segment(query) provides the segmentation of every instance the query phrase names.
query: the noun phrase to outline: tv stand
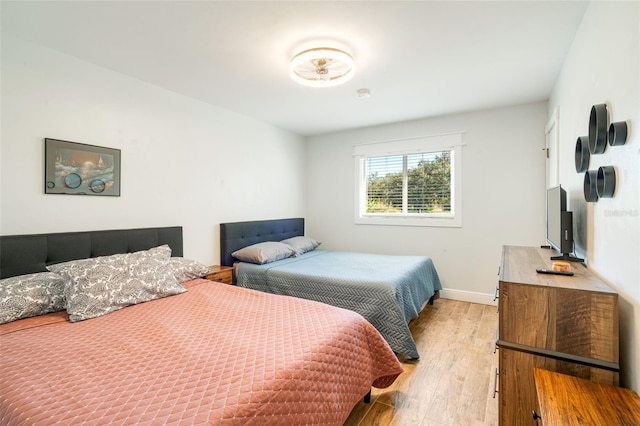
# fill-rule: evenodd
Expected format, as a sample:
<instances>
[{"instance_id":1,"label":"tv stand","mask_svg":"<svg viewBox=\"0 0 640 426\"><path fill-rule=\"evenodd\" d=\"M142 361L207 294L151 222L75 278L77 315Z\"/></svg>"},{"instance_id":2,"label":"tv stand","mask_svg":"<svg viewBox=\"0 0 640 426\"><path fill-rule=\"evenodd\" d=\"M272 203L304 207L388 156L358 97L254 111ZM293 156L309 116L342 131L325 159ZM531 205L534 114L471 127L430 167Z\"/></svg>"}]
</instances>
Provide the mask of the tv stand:
<instances>
[{"instance_id":1,"label":"tv stand","mask_svg":"<svg viewBox=\"0 0 640 426\"><path fill-rule=\"evenodd\" d=\"M554 256L550 257L550 260L559 260L573 262L577 262L584 263L584 259L579 258L571 256L570 254L564 253L560 256Z\"/></svg>"},{"instance_id":2,"label":"tv stand","mask_svg":"<svg viewBox=\"0 0 640 426\"><path fill-rule=\"evenodd\" d=\"M550 250L534 247L504 246L502 254L502 262L500 268L498 296L499 310L497 345L499 349L497 392L500 426L523 425L533 425L531 410L535 409L539 414L534 378L533 367L537 367L610 385L619 385L619 346L620 348L618 294L580 264L570 265L574 276L570 278L557 275L537 274L536 268L551 269ZM616 401L602 397L599 401L603 407L612 407ZM556 424L548 415L543 415L544 425ZM575 406L587 410L592 406ZM617 424L613 421L599 424Z\"/></svg>"}]
</instances>

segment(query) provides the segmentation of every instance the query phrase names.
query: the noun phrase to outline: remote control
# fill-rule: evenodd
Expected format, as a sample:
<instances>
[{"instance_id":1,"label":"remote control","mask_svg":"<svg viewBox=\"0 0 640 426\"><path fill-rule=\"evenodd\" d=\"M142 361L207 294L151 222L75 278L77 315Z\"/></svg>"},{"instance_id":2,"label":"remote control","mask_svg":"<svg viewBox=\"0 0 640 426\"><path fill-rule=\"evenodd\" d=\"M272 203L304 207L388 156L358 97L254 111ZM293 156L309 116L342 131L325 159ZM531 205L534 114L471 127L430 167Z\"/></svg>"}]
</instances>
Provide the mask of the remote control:
<instances>
[{"instance_id":1,"label":"remote control","mask_svg":"<svg viewBox=\"0 0 640 426\"><path fill-rule=\"evenodd\" d=\"M544 269L536 269L536 272L544 274L564 275L567 276L572 276L575 274L572 272L567 272L559 271Z\"/></svg>"}]
</instances>

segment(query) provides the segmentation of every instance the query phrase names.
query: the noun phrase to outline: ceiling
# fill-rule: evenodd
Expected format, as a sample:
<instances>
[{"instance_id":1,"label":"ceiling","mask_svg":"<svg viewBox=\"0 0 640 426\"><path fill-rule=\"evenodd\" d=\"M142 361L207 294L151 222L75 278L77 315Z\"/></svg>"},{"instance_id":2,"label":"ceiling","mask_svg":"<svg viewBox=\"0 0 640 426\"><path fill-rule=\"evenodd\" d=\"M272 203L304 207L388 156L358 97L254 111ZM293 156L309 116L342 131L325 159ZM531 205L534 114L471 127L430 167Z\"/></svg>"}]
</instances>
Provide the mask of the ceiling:
<instances>
[{"instance_id":1,"label":"ceiling","mask_svg":"<svg viewBox=\"0 0 640 426\"><path fill-rule=\"evenodd\" d=\"M248 116L302 135L313 135L372 125L547 100L589 2L583 1L167 1L2 1L2 32L31 41L152 84ZM358 70L351 81L333 88L311 88L298 85L288 77L289 60L298 52L313 45L343 48L353 55ZM359 88L368 88L372 95L367 99L357 98Z\"/></svg>"}]
</instances>

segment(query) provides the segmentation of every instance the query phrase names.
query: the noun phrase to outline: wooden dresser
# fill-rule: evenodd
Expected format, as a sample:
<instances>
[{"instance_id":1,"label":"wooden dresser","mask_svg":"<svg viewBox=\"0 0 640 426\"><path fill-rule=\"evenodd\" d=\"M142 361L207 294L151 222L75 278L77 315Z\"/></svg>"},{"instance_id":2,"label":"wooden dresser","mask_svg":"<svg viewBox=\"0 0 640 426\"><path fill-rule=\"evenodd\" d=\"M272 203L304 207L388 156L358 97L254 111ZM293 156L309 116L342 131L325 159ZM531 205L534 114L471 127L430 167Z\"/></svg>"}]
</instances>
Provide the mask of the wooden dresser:
<instances>
[{"instance_id":1,"label":"wooden dresser","mask_svg":"<svg viewBox=\"0 0 640 426\"><path fill-rule=\"evenodd\" d=\"M558 373L536 368L534 374L540 410L540 418L543 426L601 425L640 425L640 397L632 390L594 382Z\"/></svg>"},{"instance_id":2,"label":"wooden dresser","mask_svg":"<svg viewBox=\"0 0 640 426\"><path fill-rule=\"evenodd\" d=\"M536 424L531 412L538 409L533 369L537 367L606 384L617 385L619 376L618 298L616 293L579 263L571 263L571 270L576 275L568 276L538 274L535 269L552 269L550 257L556 253L548 249L530 247L504 246L499 276L499 321L497 345L499 349L499 424L506 425Z\"/></svg>"}]
</instances>

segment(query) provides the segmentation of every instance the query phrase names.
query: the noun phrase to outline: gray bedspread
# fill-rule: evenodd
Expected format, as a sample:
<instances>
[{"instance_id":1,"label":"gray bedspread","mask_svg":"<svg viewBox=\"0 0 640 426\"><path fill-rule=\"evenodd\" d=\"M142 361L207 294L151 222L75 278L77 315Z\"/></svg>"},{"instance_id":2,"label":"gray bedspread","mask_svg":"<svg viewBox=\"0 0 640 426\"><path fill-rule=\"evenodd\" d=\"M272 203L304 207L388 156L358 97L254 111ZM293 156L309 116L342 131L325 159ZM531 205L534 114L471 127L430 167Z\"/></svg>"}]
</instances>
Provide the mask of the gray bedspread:
<instances>
[{"instance_id":1,"label":"gray bedspread","mask_svg":"<svg viewBox=\"0 0 640 426\"><path fill-rule=\"evenodd\" d=\"M409 358L418 359L419 355L408 326L409 321L418 316L421 309L434 293L442 288L438 275L431 259L423 256L394 256L320 250L314 250L303 255L263 265L240 263L237 270L237 285L266 292L309 299L352 310L360 314L376 327L395 352Z\"/></svg>"}]
</instances>

